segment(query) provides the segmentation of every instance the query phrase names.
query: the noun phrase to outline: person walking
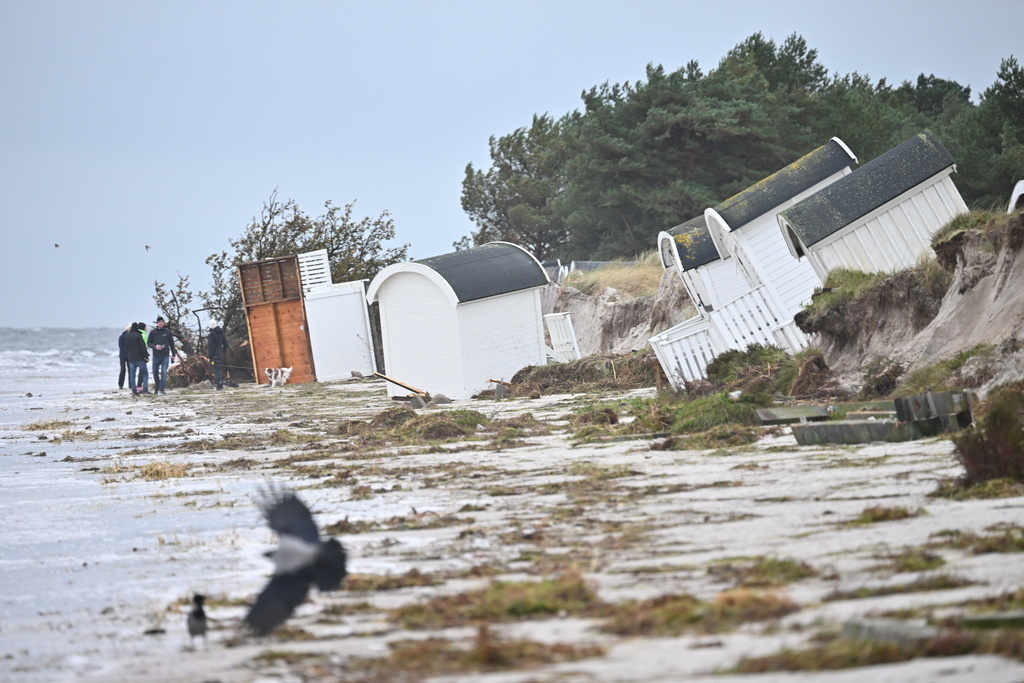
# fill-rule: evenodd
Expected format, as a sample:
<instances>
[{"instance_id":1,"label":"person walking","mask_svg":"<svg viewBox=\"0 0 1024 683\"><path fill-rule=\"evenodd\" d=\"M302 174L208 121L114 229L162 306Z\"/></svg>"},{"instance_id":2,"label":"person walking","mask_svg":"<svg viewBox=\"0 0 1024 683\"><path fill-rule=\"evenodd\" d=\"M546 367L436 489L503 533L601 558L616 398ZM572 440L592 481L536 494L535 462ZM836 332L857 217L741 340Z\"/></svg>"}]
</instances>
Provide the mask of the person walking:
<instances>
[{"instance_id":1,"label":"person walking","mask_svg":"<svg viewBox=\"0 0 1024 683\"><path fill-rule=\"evenodd\" d=\"M224 359L227 346L226 337L217 320L210 320L208 326L210 330L208 337L208 346L209 358L213 367L216 389L222 390L224 385Z\"/></svg>"},{"instance_id":2,"label":"person walking","mask_svg":"<svg viewBox=\"0 0 1024 683\"><path fill-rule=\"evenodd\" d=\"M125 339L125 346L128 368L128 379L133 396L137 396L143 389L136 384L136 377L145 377L145 381L148 385L148 372L145 365L149 359L146 346L137 324L133 322Z\"/></svg>"},{"instance_id":3,"label":"person walking","mask_svg":"<svg viewBox=\"0 0 1024 683\"><path fill-rule=\"evenodd\" d=\"M119 390L124 388L128 364L125 343L128 334L131 328L131 322L125 326L125 327L118 339L120 368L119 373L118 382Z\"/></svg>"},{"instance_id":4,"label":"person walking","mask_svg":"<svg viewBox=\"0 0 1024 683\"><path fill-rule=\"evenodd\" d=\"M145 355L145 360L140 367L138 373L136 386L140 389L142 393L149 394L149 375L147 362L149 361L148 350ZM144 348L148 343L148 334L146 330L147 325L143 322L137 322L137 330L142 339Z\"/></svg>"},{"instance_id":5,"label":"person walking","mask_svg":"<svg viewBox=\"0 0 1024 683\"><path fill-rule=\"evenodd\" d=\"M156 320L156 327L148 336L147 345L152 351L152 360L155 394L164 395L168 369L172 358L180 362L174 343L174 334L166 327L164 317L158 316Z\"/></svg>"}]
</instances>

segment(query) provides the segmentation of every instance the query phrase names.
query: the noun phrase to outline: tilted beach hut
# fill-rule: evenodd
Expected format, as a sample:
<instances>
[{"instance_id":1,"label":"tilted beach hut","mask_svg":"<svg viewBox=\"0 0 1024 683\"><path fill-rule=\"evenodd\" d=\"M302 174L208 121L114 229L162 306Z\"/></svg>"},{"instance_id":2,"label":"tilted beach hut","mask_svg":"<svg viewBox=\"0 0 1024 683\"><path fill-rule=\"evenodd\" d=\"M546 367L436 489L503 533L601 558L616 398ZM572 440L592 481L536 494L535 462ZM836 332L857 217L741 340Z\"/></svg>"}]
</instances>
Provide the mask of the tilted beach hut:
<instances>
[{"instance_id":1,"label":"tilted beach hut","mask_svg":"<svg viewBox=\"0 0 1024 683\"><path fill-rule=\"evenodd\" d=\"M705 210L705 216L710 234L722 256L737 258L752 280L763 286L764 297L776 312L791 323L793 317L810 299L815 287L820 284L812 268L802 263L795 265L788 256L789 250L778 231L777 214L851 173L850 166L857 158L839 138L832 138L829 142L761 181L712 208Z\"/></svg>"},{"instance_id":2,"label":"tilted beach hut","mask_svg":"<svg viewBox=\"0 0 1024 683\"><path fill-rule=\"evenodd\" d=\"M469 249L386 267L372 280L367 291L368 302L379 302L384 362L387 376L432 394L441 393L453 399L467 399L482 390L493 387L488 380L508 380L524 366L544 364L546 357L540 289L550 281L543 267L529 252L511 243L493 242ZM400 396L409 392L389 382L389 395Z\"/></svg>"},{"instance_id":3,"label":"tilted beach hut","mask_svg":"<svg viewBox=\"0 0 1024 683\"><path fill-rule=\"evenodd\" d=\"M309 337L297 256L288 256L238 264L237 269L248 326L248 332L255 378L261 384L269 381L264 372L266 368L292 367L289 383L303 383L313 381L316 377Z\"/></svg>"},{"instance_id":4,"label":"tilted beach hut","mask_svg":"<svg viewBox=\"0 0 1024 683\"><path fill-rule=\"evenodd\" d=\"M708 229L706 219L702 215L659 234L659 252L663 268L675 267L692 301L699 312L710 312L749 291L756 285L747 275L736 259L722 259Z\"/></svg>"},{"instance_id":5,"label":"tilted beach hut","mask_svg":"<svg viewBox=\"0 0 1024 683\"><path fill-rule=\"evenodd\" d=\"M752 343L771 344L795 352L805 347L808 341L792 320L794 316L809 300L819 282L811 266L799 263L794 266L785 241L779 236L776 214L845 176L856 158L839 138L832 138L829 142L768 177L691 220L659 235L659 251L664 268L674 265L698 310L699 315L649 339L671 383L680 389L687 381L704 377L707 362L728 349L742 349Z\"/></svg>"},{"instance_id":6,"label":"tilted beach hut","mask_svg":"<svg viewBox=\"0 0 1024 683\"><path fill-rule=\"evenodd\" d=\"M792 256L809 262L821 283L832 269L843 268L868 272L887 272L915 266L922 254L929 253L932 235L956 216L969 211L950 177L956 169L953 159L933 134L926 130L860 167L852 173L780 213L777 219L779 228Z\"/></svg>"}]
</instances>

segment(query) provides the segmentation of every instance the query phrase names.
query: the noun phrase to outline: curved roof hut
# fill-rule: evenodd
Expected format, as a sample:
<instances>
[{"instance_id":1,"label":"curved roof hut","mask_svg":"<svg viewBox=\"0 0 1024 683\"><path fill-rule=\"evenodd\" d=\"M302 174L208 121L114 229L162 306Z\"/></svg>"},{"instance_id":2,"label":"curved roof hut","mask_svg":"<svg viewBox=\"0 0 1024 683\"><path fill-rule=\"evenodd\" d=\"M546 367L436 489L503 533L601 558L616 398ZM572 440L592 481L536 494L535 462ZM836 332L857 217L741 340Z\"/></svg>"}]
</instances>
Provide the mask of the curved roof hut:
<instances>
[{"instance_id":1,"label":"curved roof hut","mask_svg":"<svg viewBox=\"0 0 1024 683\"><path fill-rule=\"evenodd\" d=\"M390 266L382 270L370 283L366 299L380 304L381 332L386 373L391 377L433 394L442 393L452 399L467 399L490 386L489 380L508 380L521 368L546 362L540 289L550 281L542 265L525 249L507 242L493 242L474 248ZM394 396L403 394L402 388L389 384L389 392Z\"/></svg>"}]
</instances>

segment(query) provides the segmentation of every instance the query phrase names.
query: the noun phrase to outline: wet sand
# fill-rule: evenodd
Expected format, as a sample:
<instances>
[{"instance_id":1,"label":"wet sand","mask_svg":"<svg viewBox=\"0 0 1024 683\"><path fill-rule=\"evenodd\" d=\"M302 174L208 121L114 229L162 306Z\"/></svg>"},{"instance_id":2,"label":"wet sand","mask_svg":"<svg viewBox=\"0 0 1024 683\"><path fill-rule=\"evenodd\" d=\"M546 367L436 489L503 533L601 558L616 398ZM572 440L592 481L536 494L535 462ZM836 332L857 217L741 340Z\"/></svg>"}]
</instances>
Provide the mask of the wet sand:
<instances>
[{"instance_id":1,"label":"wet sand","mask_svg":"<svg viewBox=\"0 0 1024 683\"><path fill-rule=\"evenodd\" d=\"M948 439L851 447L799 447L785 429L749 447L714 451L657 451L646 438L579 445L566 425L574 409L596 401L613 404L623 397L563 395L521 400L457 402L435 410L473 409L494 420L530 413L551 431L525 435L525 445L496 444L492 435L433 444L356 448L343 423L368 420L394 406L378 380L320 385L169 392L168 396L133 399L122 391L41 398L20 425L5 419L0 438L0 678L14 680L215 680L226 681L344 679L352 657L385 656L392 641L437 635L471 644L474 627L409 632L387 617L392 608L480 588L495 578L518 580L576 569L607 603L684 593L709 601L737 585L730 568L763 556L805 562L817 575L770 589L798 603L800 610L774 621L747 623L723 633L688 632L674 637L616 636L597 630L600 620L568 617L492 625L496 634L548 642L601 644L607 654L523 671L443 676L437 680L505 681L864 680L865 670L750 676L716 675L746 657L806 646L815 634L861 618L896 613L939 617L975 609L973 602L1018 590L1024 573L1024 553L974 555L962 549L941 548L942 567L922 572L896 572L887 561L907 547L922 547L944 529L984 534L995 525L1020 523L1024 498L958 501L929 496L941 481L961 473ZM275 543L253 500L260 485L273 481L297 488L322 527L342 521L369 526L364 533L341 534L352 574L402 576L411 569L445 578L438 585L313 595L289 623L305 640L240 639L239 619L265 582L271 565L261 554ZM926 659L871 668L874 680L1017 681L1024 679L1024 664L991 655ZM831 592L899 584L939 574L965 579L964 587L859 599L823 600ZM184 614L193 591L212 596L210 649L190 650ZM891 522L849 524L870 506L903 507L921 514ZM308 659L259 657L280 650L312 654ZM497 567L497 577L474 578L470 568ZM370 605L337 617L337 607L366 602Z\"/></svg>"}]
</instances>

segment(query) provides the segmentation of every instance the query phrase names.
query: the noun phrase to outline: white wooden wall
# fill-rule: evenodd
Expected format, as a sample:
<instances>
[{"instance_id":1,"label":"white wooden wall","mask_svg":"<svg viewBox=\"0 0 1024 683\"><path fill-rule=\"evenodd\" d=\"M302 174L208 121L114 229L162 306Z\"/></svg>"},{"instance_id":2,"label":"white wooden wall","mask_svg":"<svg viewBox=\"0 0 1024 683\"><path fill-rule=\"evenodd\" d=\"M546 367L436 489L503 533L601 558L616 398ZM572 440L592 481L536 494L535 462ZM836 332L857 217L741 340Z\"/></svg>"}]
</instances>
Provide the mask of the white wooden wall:
<instances>
[{"instance_id":1,"label":"white wooden wall","mask_svg":"<svg viewBox=\"0 0 1024 683\"><path fill-rule=\"evenodd\" d=\"M777 304L779 316L790 319L810 301L814 290L821 282L812 265L801 260L794 262L788 246L778 224L778 214L850 173L849 169L843 169L800 193L735 231L730 232L725 238L730 241L730 248L757 273L758 283L767 285L769 299Z\"/></svg>"},{"instance_id":2,"label":"white wooden wall","mask_svg":"<svg viewBox=\"0 0 1024 683\"><path fill-rule=\"evenodd\" d=\"M694 282L688 283L688 287L701 287L707 294L702 294L702 300L717 308L749 291L757 285L750 280L746 272L741 266L737 258L732 257L713 261L698 268L685 272Z\"/></svg>"},{"instance_id":3,"label":"white wooden wall","mask_svg":"<svg viewBox=\"0 0 1024 683\"><path fill-rule=\"evenodd\" d=\"M488 379L509 381L518 370L530 365L540 365L546 362L542 311L539 287L459 304L457 309L462 341L462 375L465 383L457 394L444 393L453 399L467 399L482 390L494 387Z\"/></svg>"},{"instance_id":4,"label":"white wooden wall","mask_svg":"<svg viewBox=\"0 0 1024 683\"><path fill-rule=\"evenodd\" d=\"M954 217L968 210L947 172L927 184L919 185L835 234L807 249L808 260L821 281L835 268L844 268L869 272L890 272L915 266L922 254L930 253L932 236Z\"/></svg>"},{"instance_id":5,"label":"white wooden wall","mask_svg":"<svg viewBox=\"0 0 1024 683\"><path fill-rule=\"evenodd\" d=\"M721 350L715 350L721 346L712 340L711 323L709 317L695 316L653 337L649 341L667 378L674 388L681 390L685 388L685 382L697 379L706 379L706 367Z\"/></svg>"},{"instance_id":6,"label":"white wooden wall","mask_svg":"<svg viewBox=\"0 0 1024 683\"><path fill-rule=\"evenodd\" d=\"M454 399L461 395L464 384L461 360L462 351L456 311L438 287L425 276L410 272L397 272L381 284L377 294L380 310L385 371L388 376L433 394L442 393ZM403 396L410 393L391 383L387 383L389 396Z\"/></svg>"},{"instance_id":7,"label":"white wooden wall","mask_svg":"<svg viewBox=\"0 0 1024 683\"><path fill-rule=\"evenodd\" d=\"M353 370L369 376L376 370L372 337L364 291L364 280L318 287L307 292L304 299L311 348L317 381L333 381L351 376Z\"/></svg>"}]
</instances>

